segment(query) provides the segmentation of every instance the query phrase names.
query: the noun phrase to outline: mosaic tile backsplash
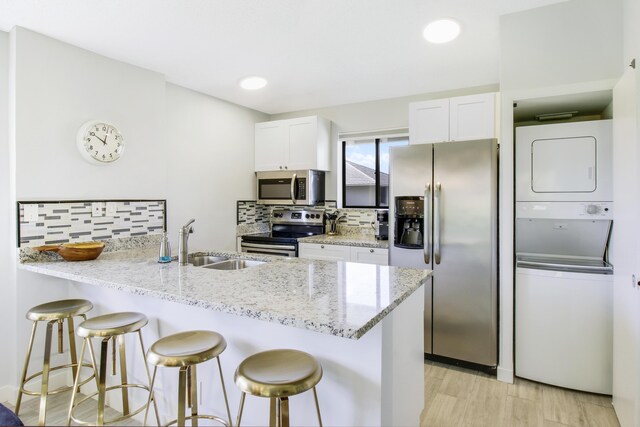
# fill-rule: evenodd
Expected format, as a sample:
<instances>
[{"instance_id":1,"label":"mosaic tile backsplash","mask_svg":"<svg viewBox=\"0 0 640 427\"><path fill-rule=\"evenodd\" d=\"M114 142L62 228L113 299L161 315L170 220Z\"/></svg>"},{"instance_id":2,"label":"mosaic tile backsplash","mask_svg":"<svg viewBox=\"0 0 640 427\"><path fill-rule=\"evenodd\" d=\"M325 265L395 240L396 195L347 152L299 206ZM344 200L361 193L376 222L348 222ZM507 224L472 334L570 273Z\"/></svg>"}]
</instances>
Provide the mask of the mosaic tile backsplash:
<instances>
[{"instance_id":1,"label":"mosaic tile backsplash","mask_svg":"<svg viewBox=\"0 0 640 427\"><path fill-rule=\"evenodd\" d=\"M63 202L19 202L19 246L23 248L51 244L129 237L154 235L160 234L165 230L166 204L165 200L145 201L115 201L115 214L107 216L106 207L106 201L91 200L93 201ZM36 221L28 222L25 217L25 209L27 205L38 205L38 216ZM101 210L102 216L92 216L92 203L101 203Z\"/></svg>"},{"instance_id":2,"label":"mosaic tile backsplash","mask_svg":"<svg viewBox=\"0 0 640 427\"><path fill-rule=\"evenodd\" d=\"M247 234L251 232L259 232L264 230L250 231L261 226L268 226L271 213L273 209L281 209L298 210L310 208L306 206L280 206L262 205L258 204L254 201L237 201L237 217L238 235ZM340 234L374 234L375 231L371 223L376 221L376 209L363 209L349 208L337 209L337 205L335 201L328 201L322 206L316 206L313 208L320 208L329 213L338 212L346 217L338 225L338 230ZM252 228L253 225L257 226Z\"/></svg>"}]
</instances>

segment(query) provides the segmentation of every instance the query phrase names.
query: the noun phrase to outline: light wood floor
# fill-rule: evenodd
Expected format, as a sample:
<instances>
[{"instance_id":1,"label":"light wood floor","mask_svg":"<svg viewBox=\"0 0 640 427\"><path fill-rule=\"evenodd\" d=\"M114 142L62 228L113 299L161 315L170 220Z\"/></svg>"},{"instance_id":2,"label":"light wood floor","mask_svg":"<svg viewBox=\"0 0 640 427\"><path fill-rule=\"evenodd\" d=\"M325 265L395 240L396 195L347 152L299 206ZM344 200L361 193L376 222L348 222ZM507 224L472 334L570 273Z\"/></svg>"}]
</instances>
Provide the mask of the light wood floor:
<instances>
[{"instance_id":1,"label":"light wood floor","mask_svg":"<svg viewBox=\"0 0 640 427\"><path fill-rule=\"evenodd\" d=\"M424 371L425 379L425 406L421 427L473 427L561 427L565 426L580 427L620 427L611 404L610 397L571 391L516 378L515 384L502 383L484 373L432 362L426 362ZM69 393L51 396L47 418L47 425L66 425ZM25 425L37 425L39 399L32 399L23 403L20 416ZM90 419L95 412L95 402L91 403L77 415L84 419ZM127 420L123 425L133 426L140 425L133 420ZM112 419L117 413L110 408L107 416ZM4 402L5 405L13 409L13 403ZM331 408L320 408L325 411Z\"/></svg>"},{"instance_id":2,"label":"light wood floor","mask_svg":"<svg viewBox=\"0 0 640 427\"><path fill-rule=\"evenodd\" d=\"M611 397L572 391L516 378L515 384L502 383L484 373L432 362L425 362L425 405L421 427L443 427L447 426L464 427L478 426L507 427L560 427L564 426L583 427L620 427L611 403Z\"/></svg>"},{"instance_id":3,"label":"light wood floor","mask_svg":"<svg viewBox=\"0 0 640 427\"><path fill-rule=\"evenodd\" d=\"M69 391L55 395L48 396L46 426L66 426L68 406L71 396ZM22 402L19 416L25 426L38 426L39 398L32 398ZM74 412L74 417L87 421L96 419L97 401L90 399L81 405L78 410ZM107 419L116 419L120 414L116 411L108 407L105 409L105 415ZM131 419L119 421L118 426L139 426L142 424ZM4 402L3 404L14 411L15 402ZM78 400L82 399L84 395L78 393Z\"/></svg>"}]
</instances>

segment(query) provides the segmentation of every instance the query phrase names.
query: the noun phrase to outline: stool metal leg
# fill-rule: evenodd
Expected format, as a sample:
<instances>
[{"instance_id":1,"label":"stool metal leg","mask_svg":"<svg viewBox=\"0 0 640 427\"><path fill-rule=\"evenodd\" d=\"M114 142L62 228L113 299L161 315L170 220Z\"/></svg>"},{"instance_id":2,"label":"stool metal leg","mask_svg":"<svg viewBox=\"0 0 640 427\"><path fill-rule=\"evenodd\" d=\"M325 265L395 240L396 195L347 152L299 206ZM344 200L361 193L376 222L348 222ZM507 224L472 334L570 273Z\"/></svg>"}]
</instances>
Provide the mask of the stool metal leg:
<instances>
[{"instance_id":1,"label":"stool metal leg","mask_svg":"<svg viewBox=\"0 0 640 427\"><path fill-rule=\"evenodd\" d=\"M245 398L246 393L242 392L241 395L239 408L237 418L236 427L240 427L240 425L243 409Z\"/></svg>"},{"instance_id":2,"label":"stool metal leg","mask_svg":"<svg viewBox=\"0 0 640 427\"><path fill-rule=\"evenodd\" d=\"M63 319L60 319L57 321L58 325L58 352L59 354L63 353Z\"/></svg>"},{"instance_id":3,"label":"stool metal leg","mask_svg":"<svg viewBox=\"0 0 640 427\"><path fill-rule=\"evenodd\" d=\"M232 422L230 410L227 396L226 389L222 372L220 358L216 357L217 362L219 370L220 379L222 387L226 408L228 416L229 426L232 426Z\"/></svg>"},{"instance_id":4,"label":"stool metal leg","mask_svg":"<svg viewBox=\"0 0 640 427\"><path fill-rule=\"evenodd\" d=\"M198 413L197 390L197 382L196 367L197 366L193 365L189 367L190 385L190 390L189 390L191 398L191 414L193 417L197 417ZM198 426L198 418L192 418L191 421L191 425L194 427Z\"/></svg>"},{"instance_id":5,"label":"stool metal leg","mask_svg":"<svg viewBox=\"0 0 640 427\"><path fill-rule=\"evenodd\" d=\"M69 343L70 356L72 365L72 374L75 379L76 373L80 370L80 366L78 362L76 350L75 335L75 331L73 317L69 317L67 320L67 324Z\"/></svg>"},{"instance_id":6,"label":"stool metal leg","mask_svg":"<svg viewBox=\"0 0 640 427\"><path fill-rule=\"evenodd\" d=\"M316 388L314 385L313 390L314 398L316 407L319 424L320 427L324 426L322 424L322 423L320 410L318 401Z\"/></svg>"},{"instance_id":7,"label":"stool metal leg","mask_svg":"<svg viewBox=\"0 0 640 427\"><path fill-rule=\"evenodd\" d=\"M278 398L279 406L280 407L279 414L280 415L279 420L279 426L282 427L289 427L289 412L288 397L280 397L282 398Z\"/></svg>"},{"instance_id":8,"label":"stool metal leg","mask_svg":"<svg viewBox=\"0 0 640 427\"><path fill-rule=\"evenodd\" d=\"M142 331L138 330L138 336L141 348L142 354L142 358L145 369L147 376L148 384L151 384L151 377L145 356L146 354L141 332ZM160 421L159 414L156 401L153 393L153 389L150 385L149 390L150 398L153 402L156 419L156 424L160 426Z\"/></svg>"},{"instance_id":9,"label":"stool metal leg","mask_svg":"<svg viewBox=\"0 0 640 427\"><path fill-rule=\"evenodd\" d=\"M126 364L125 341L125 336L123 335L118 336L119 351L120 367L121 383L123 386L127 384L128 382ZM127 415L130 413L129 404L128 391L127 387L123 387L122 387L121 391L122 395L122 401L123 415Z\"/></svg>"},{"instance_id":10,"label":"stool metal leg","mask_svg":"<svg viewBox=\"0 0 640 427\"><path fill-rule=\"evenodd\" d=\"M178 397L178 407L177 422L177 426L181 427L185 426L186 399L186 393L187 367L181 367L179 371Z\"/></svg>"},{"instance_id":11,"label":"stool metal leg","mask_svg":"<svg viewBox=\"0 0 640 427\"><path fill-rule=\"evenodd\" d=\"M31 354L35 337L37 325L37 321L33 321L32 330L28 348L23 369L19 390L15 407L15 412L17 416L20 410L21 402L26 378L30 359Z\"/></svg>"},{"instance_id":12,"label":"stool metal leg","mask_svg":"<svg viewBox=\"0 0 640 427\"><path fill-rule=\"evenodd\" d=\"M45 344L43 369L42 373L41 394L40 398L39 419L38 423L40 426L44 426L46 422L46 412L50 366L50 359L52 340L52 333L53 325L58 322L54 320L47 323Z\"/></svg>"},{"instance_id":13,"label":"stool metal leg","mask_svg":"<svg viewBox=\"0 0 640 427\"><path fill-rule=\"evenodd\" d=\"M270 398L270 414L269 427L276 427L278 424L279 415L278 412L278 405L277 398Z\"/></svg>"},{"instance_id":14,"label":"stool metal leg","mask_svg":"<svg viewBox=\"0 0 640 427\"><path fill-rule=\"evenodd\" d=\"M78 384L79 384L80 369L77 370L74 376L74 383L72 391L72 394L69 407L67 421L67 426L69 426L71 422L72 409L73 409L76 397L79 390ZM80 356L79 356L81 361L83 360L86 344L86 339L84 339L81 347ZM95 371L95 364L94 366L94 373Z\"/></svg>"},{"instance_id":15,"label":"stool metal leg","mask_svg":"<svg viewBox=\"0 0 640 427\"><path fill-rule=\"evenodd\" d=\"M145 414L143 422L143 426L147 426L147 421L149 409L151 403L152 397L152 393L150 392L148 397L147 404L145 410ZM150 390L153 390L154 385L157 371L157 366L154 366L154 368L150 383ZM158 425L160 424L158 421Z\"/></svg>"},{"instance_id":16,"label":"stool metal leg","mask_svg":"<svg viewBox=\"0 0 640 427\"><path fill-rule=\"evenodd\" d=\"M109 338L102 339L101 346L100 357L98 389L98 403L97 426L103 426L104 424L105 399L106 397L106 379L108 356L108 348Z\"/></svg>"}]
</instances>

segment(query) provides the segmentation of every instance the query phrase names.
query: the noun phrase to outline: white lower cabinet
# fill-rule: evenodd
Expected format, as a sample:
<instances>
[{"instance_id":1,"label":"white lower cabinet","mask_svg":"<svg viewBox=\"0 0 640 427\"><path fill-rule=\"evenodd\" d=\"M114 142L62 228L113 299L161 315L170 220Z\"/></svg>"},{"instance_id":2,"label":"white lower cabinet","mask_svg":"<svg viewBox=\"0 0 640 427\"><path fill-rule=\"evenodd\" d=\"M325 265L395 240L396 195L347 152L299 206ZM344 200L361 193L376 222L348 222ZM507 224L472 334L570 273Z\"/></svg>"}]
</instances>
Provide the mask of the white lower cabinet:
<instances>
[{"instance_id":1,"label":"white lower cabinet","mask_svg":"<svg viewBox=\"0 0 640 427\"><path fill-rule=\"evenodd\" d=\"M302 258L326 260L345 261L383 265L388 265L388 249L361 247L356 247L339 245L308 243L299 243L299 257Z\"/></svg>"}]
</instances>

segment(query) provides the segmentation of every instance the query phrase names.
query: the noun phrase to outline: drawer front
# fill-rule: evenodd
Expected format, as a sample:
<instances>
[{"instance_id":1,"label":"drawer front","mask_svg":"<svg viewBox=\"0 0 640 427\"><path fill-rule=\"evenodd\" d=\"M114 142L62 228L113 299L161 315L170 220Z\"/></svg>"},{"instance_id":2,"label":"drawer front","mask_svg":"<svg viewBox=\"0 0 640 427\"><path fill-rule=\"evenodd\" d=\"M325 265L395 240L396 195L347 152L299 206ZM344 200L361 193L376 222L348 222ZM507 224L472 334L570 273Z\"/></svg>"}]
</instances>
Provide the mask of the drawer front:
<instances>
[{"instance_id":1,"label":"drawer front","mask_svg":"<svg viewBox=\"0 0 640 427\"><path fill-rule=\"evenodd\" d=\"M318 244L300 243L299 246L299 258L326 260L350 261L350 248L347 246Z\"/></svg>"},{"instance_id":2,"label":"drawer front","mask_svg":"<svg viewBox=\"0 0 640 427\"><path fill-rule=\"evenodd\" d=\"M367 263L381 265L388 265L388 249L373 248L363 247L351 247L351 262Z\"/></svg>"}]
</instances>

